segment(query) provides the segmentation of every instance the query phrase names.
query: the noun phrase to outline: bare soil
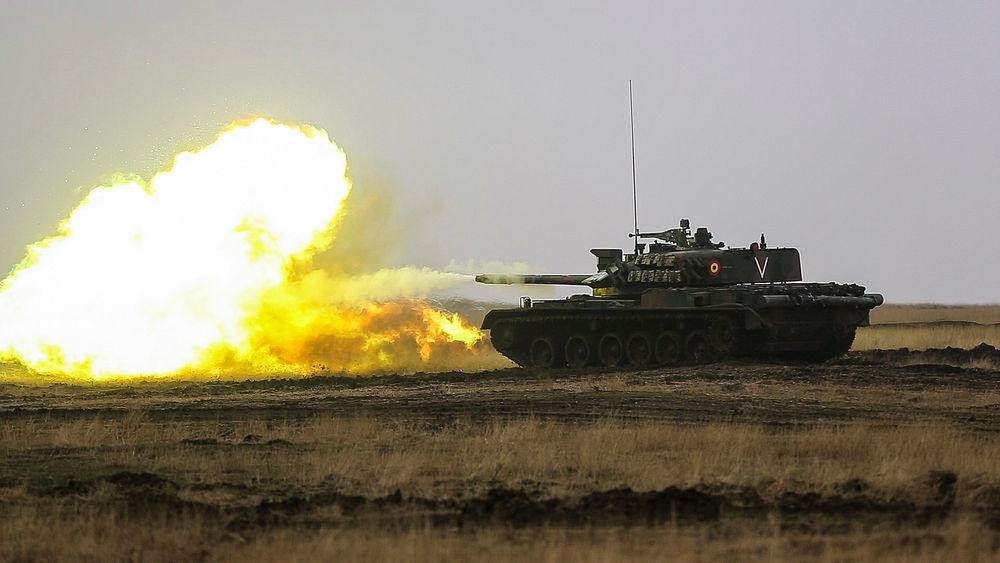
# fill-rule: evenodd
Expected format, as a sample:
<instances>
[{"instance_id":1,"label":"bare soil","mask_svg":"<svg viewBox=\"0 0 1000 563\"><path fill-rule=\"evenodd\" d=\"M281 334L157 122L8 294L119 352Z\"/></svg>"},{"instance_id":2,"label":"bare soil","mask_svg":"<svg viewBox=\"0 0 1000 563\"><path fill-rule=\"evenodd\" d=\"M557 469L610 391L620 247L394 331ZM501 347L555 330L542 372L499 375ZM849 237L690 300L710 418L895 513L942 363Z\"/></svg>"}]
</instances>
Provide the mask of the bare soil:
<instances>
[{"instance_id":1,"label":"bare soil","mask_svg":"<svg viewBox=\"0 0 1000 563\"><path fill-rule=\"evenodd\" d=\"M983 358L1000 359L1000 352L986 344L973 350L939 349L924 351L892 350L857 352L824 364L731 362L625 372L511 369L474 373L421 374L364 378L338 377L209 382L149 382L131 385L0 385L0 413L8 422L23 417L73 418L120 413L140 409L154 421L283 419L321 414L376 417L444 423L457 417L481 418L531 416L543 419L593 420L605 417L686 422L754 422L777 425L843 422L865 420L898 423L933 420L969 424L984 430L1000 430L1000 371L958 366ZM938 391L957 397L972 394L999 401L987 404L925 401Z\"/></svg>"}]
</instances>

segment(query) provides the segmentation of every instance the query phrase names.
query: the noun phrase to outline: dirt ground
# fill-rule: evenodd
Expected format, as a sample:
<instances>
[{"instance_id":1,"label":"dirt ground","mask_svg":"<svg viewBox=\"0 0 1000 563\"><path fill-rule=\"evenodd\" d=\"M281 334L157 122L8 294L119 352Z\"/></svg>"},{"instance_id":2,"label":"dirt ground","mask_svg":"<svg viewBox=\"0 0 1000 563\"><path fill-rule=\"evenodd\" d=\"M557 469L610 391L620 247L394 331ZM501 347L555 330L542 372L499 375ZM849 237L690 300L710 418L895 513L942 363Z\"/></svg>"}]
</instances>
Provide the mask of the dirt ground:
<instances>
[{"instance_id":1,"label":"dirt ground","mask_svg":"<svg viewBox=\"0 0 1000 563\"><path fill-rule=\"evenodd\" d=\"M458 417L473 418L533 416L544 419L591 420L606 417L683 422L751 422L776 425L876 421L898 424L932 420L968 425L985 430L1000 430L1000 373L991 369L960 367L943 363L975 363L980 358L1000 358L998 350L985 346L975 350L893 351L851 352L847 357L824 364L732 362L613 373L597 370L585 372L543 371L515 368L475 373L421 374L365 378L339 377L207 382L153 382L111 385L0 385L0 410L6 423L42 416L64 420L140 410L155 421L215 420L265 420L324 415L362 416L443 423Z\"/></svg>"},{"instance_id":2,"label":"dirt ground","mask_svg":"<svg viewBox=\"0 0 1000 563\"><path fill-rule=\"evenodd\" d=\"M548 560L747 559L772 560L997 559L1000 539L1000 372L978 366L998 352L983 346L975 351L857 352L825 365L727 363L625 372L539 372L514 368L488 372L352 378L322 377L232 382L149 382L127 385L0 385L0 512L6 524L0 532L0 558L23 560L99 560L364 559L465 560L471 558Z\"/></svg>"}]
</instances>

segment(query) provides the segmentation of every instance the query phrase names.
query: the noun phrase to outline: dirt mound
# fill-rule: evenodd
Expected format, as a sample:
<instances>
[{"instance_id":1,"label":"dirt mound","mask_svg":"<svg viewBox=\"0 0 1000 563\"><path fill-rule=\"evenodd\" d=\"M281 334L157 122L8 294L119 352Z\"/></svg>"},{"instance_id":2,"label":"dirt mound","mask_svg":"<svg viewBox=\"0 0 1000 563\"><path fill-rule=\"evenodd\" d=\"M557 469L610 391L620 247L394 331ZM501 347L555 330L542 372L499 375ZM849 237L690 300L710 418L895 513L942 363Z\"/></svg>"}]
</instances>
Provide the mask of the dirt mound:
<instances>
[{"instance_id":1,"label":"dirt mound","mask_svg":"<svg viewBox=\"0 0 1000 563\"><path fill-rule=\"evenodd\" d=\"M901 499L874 489L862 479L852 479L839 484L830 492L788 490L764 498L756 488L727 485L703 485L686 488L671 486L660 490L643 492L622 488L571 496L544 496L539 490L495 486L482 495L464 499L431 499L403 495L400 491L374 498L332 491L313 495L264 500L251 512L234 518L233 525L238 528L279 525L304 518L325 508L336 507L338 513L349 519L383 518L394 514L403 519L416 518L436 526L480 526L501 525L519 527L546 525L653 525L668 522L683 524L718 520L732 515L759 516L774 512L796 517L796 527L810 530L816 525L846 525L853 521L926 524L944 517L955 510L955 488L958 478L953 472L936 471L920 479L919 489L928 492L913 499ZM976 509L982 518L1000 520L1000 502L988 499L978 503Z\"/></svg>"},{"instance_id":2,"label":"dirt mound","mask_svg":"<svg viewBox=\"0 0 1000 563\"><path fill-rule=\"evenodd\" d=\"M135 473L137 472L122 471L109 476L105 480L123 490L172 490L177 488L176 483L152 473L144 472Z\"/></svg>"},{"instance_id":3,"label":"dirt mound","mask_svg":"<svg viewBox=\"0 0 1000 563\"><path fill-rule=\"evenodd\" d=\"M718 518L723 499L697 490L669 487L660 491L646 492L636 492L628 488L593 492L579 498L555 498L539 500L533 498L524 491L501 488L490 489L485 497L470 500L461 507L461 520L466 521L481 521L499 522L517 526L558 523L563 524L605 523L612 522L652 524L672 520L692 521Z\"/></svg>"},{"instance_id":4,"label":"dirt mound","mask_svg":"<svg viewBox=\"0 0 1000 563\"><path fill-rule=\"evenodd\" d=\"M956 506L957 474L946 471L932 471L917 480L912 495L901 497L876 489L862 479L851 479L824 490L786 490L764 494L755 488L720 484L689 487L672 486L652 491L636 491L625 487L576 495L548 496L539 489L497 486L473 497L429 498L404 495L400 490L377 498L331 489L310 494L289 490L290 494L266 498L251 504L236 500L221 502L192 500L186 489L204 491L219 488L231 499L245 498L255 492L220 483L188 488L152 473L121 472L90 481L72 481L40 492L45 496L86 496L95 493L102 482L113 486L113 496L100 496L92 501L125 504L137 514L200 514L214 518L223 517L230 531L239 532L300 525L311 526L334 520L339 523L374 521L402 526L467 527L511 526L516 528L544 526L646 526L669 523L682 525L746 517L759 518L769 514L781 514L783 527L809 531L845 530L855 525L869 526L926 525L940 521L959 510L970 511L992 528L1000 528L1000 492L991 487L977 488L970 505Z\"/></svg>"},{"instance_id":5,"label":"dirt mound","mask_svg":"<svg viewBox=\"0 0 1000 563\"><path fill-rule=\"evenodd\" d=\"M905 348L890 350L875 350L855 352L850 354L850 359L859 359L875 363L903 365L937 364L960 367L982 367L1000 369L1000 350L986 343L982 343L972 349L965 349L949 347L945 348L921 350L912 350Z\"/></svg>"}]
</instances>

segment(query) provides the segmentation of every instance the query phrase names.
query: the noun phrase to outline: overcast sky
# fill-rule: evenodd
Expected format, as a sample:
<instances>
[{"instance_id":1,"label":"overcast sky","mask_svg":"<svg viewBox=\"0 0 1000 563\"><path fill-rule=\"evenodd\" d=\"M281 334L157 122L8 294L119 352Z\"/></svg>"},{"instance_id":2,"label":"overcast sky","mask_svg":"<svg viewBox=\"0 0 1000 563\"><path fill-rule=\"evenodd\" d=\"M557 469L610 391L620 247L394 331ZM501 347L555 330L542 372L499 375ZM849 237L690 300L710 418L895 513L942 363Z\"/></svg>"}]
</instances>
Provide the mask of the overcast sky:
<instances>
[{"instance_id":1,"label":"overcast sky","mask_svg":"<svg viewBox=\"0 0 1000 563\"><path fill-rule=\"evenodd\" d=\"M0 26L0 220L0 269L7 270L21 259L25 245L50 234L88 189L117 171L147 175L168 162L173 152L207 143L223 124L252 114L324 127L347 152L358 189L391 189L398 199L397 212L409 227L396 263L442 267L452 259L523 261L552 272L592 272L591 247L628 246L632 221L627 80L634 82L640 227L649 230L669 229L683 216L710 228L719 240L741 247L765 232L771 245L799 247L807 280L858 282L896 302L1000 302L1000 222L1000 3L996 2L419 2L4 2Z\"/></svg>"}]
</instances>

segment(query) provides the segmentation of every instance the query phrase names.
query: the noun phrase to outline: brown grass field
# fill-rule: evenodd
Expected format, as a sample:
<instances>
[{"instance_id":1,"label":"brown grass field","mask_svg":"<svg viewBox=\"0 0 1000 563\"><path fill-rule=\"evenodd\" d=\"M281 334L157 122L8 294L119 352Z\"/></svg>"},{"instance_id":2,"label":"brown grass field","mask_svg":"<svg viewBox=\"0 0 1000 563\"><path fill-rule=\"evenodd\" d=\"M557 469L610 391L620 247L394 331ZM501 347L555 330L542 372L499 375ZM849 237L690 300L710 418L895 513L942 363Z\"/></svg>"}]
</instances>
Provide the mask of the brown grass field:
<instances>
[{"instance_id":1,"label":"brown grass field","mask_svg":"<svg viewBox=\"0 0 1000 563\"><path fill-rule=\"evenodd\" d=\"M874 310L871 316L872 326L860 329L854 345L854 350L867 350L908 348L914 350L951 347L971 349L982 342L1000 348L1000 306L885 305Z\"/></svg>"},{"instance_id":2,"label":"brown grass field","mask_svg":"<svg viewBox=\"0 0 1000 563\"><path fill-rule=\"evenodd\" d=\"M1000 307L950 308L915 306L880 308L848 357L819 365L728 362L629 372L540 372L515 368L487 372L200 382L171 381L93 385L27 384L15 366L6 366L0 400L0 561L368 561L563 560L1000 561L1000 371L992 362L918 350L953 346L972 349L1000 315Z\"/></svg>"}]
</instances>

